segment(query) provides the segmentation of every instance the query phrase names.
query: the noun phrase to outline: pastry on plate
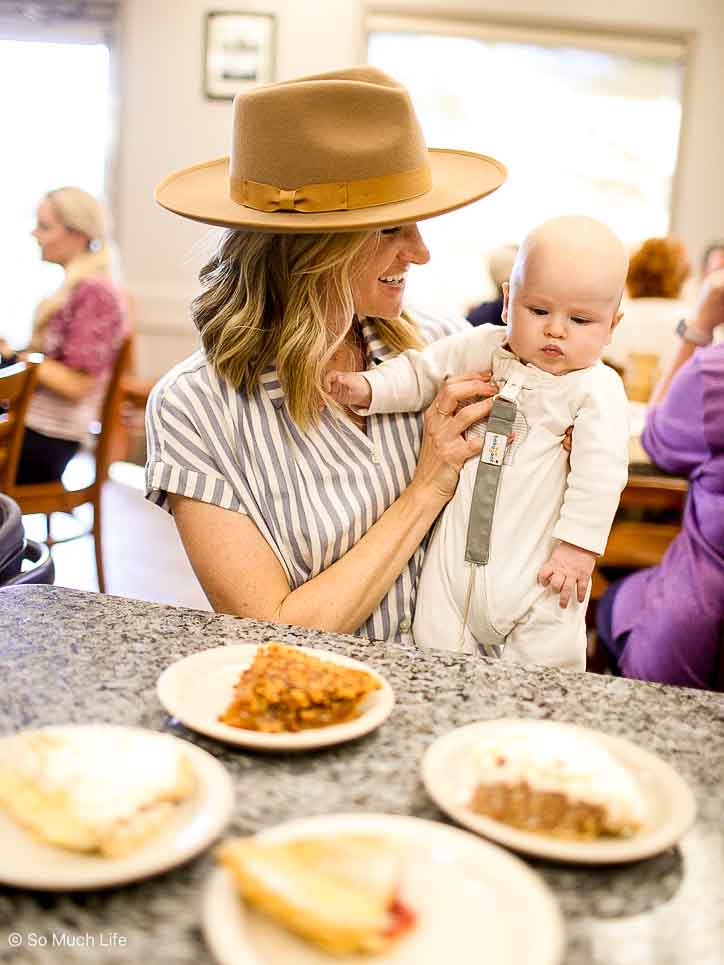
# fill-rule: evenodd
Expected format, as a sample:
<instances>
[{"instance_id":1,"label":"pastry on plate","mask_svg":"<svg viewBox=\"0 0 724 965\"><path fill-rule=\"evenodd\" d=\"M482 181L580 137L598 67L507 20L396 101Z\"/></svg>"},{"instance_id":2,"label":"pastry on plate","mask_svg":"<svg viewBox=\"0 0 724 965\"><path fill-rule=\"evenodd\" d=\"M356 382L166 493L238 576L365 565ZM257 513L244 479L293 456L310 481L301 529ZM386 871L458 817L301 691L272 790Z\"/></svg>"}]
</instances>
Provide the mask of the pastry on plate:
<instances>
[{"instance_id":1,"label":"pastry on plate","mask_svg":"<svg viewBox=\"0 0 724 965\"><path fill-rule=\"evenodd\" d=\"M361 703L368 694L380 688L379 680L368 672L317 657L296 648L273 642L258 647L252 664L240 675L231 703L219 719L230 726L269 733L292 732L346 722L358 716Z\"/></svg>"},{"instance_id":2,"label":"pastry on plate","mask_svg":"<svg viewBox=\"0 0 724 965\"><path fill-rule=\"evenodd\" d=\"M136 849L164 827L175 811L178 803L192 794L197 780L179 742L139 730L99 726L56 727L24 732L0 740L0 804L12 819L46 843L80 852L97 852L106 857L121 857Z\"/></svg>"},{"instance_id":3,"label":"pastry on plate","mask_svg":"<svg viewBox=\"0 0 724 965\"><path fill-rule=\"evenodd\" d=\"M601 743L570 727L520 723L477 745L474 751L473 769L475 784L468 806L473 811L521 829L574 839L591 839L606 835L629 836L639 830L645 819L646 808L642 794L633 776Z\"/></svg>"},{"instance_id":4,"label":"pastry on plate","mask_svg":"<svg viewBox=\"0 0 724 965\"><path fill-rule=\"evenodd\" d=\"M358 835L337 835L333 837L308 837L281 843L251 837L229 840L216 854L231 873L243 898L287 929L333 954L383 952L414 926L415 916L400 897L402 855L385 837Z\"/></svg>"}]
</instances>

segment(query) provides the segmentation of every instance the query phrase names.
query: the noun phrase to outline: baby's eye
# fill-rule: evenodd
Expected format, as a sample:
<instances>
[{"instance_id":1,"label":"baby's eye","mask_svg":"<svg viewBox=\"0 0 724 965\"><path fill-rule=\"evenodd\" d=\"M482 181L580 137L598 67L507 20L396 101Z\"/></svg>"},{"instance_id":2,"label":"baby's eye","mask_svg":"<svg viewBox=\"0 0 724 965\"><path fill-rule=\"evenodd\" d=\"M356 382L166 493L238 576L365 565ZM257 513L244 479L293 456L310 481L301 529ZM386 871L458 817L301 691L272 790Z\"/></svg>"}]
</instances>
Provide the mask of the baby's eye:
<instances>
[{"instance_id":1,"label":"baby's eye","mask_svg":"<svg viewBox=\"0 0 724 965\"><path fill-rule=\"evenodd\" d=\"M588 324L591 320L587 318L574 316L571 320L577 324L583 325Z\"/></svg>"},{"instance_id":2,"label":"baby's eye","mask_svg":"<svg viewBox=\"0 0 724 965\"><path fill-rule=\"evenodd\" d=\"M529 306L529 310L538 316L543 316L548 314L547 310L539 307Z\"/></svg>"},{"instance_id":3,"label":"baby's eye","mask_svg":"<svg viewBox=\"0 0 724 965\"><path fill-rule=\"evenodd\" d=\"M401 230L401 226L394 226L396 227L385 228L381 229L381 235L393 235L398 234Z\"/></svg>"}]
</instances>

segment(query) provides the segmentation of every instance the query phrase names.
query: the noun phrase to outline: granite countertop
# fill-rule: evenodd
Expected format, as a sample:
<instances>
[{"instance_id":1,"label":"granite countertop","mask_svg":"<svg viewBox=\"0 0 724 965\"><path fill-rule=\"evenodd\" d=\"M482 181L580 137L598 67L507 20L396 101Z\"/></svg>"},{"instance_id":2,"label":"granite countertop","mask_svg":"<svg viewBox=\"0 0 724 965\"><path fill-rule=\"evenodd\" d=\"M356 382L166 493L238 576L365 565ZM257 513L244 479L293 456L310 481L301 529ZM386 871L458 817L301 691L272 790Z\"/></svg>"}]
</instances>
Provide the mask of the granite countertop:
<instances>
[{"instance_id":1,"label":"granite countertop","mask_svg":"<svg viewBox=\"0 0 724 965\"><path fill-rule=\"evenodd\" d=\"M564 965L723 965L724 949L724 695L548 669L530 670L507 663L317 632L40 585L0 590L0 735L47 724L92 721L141 726L178 735L209 751L227 767L237 791L230 832L247 834L293 817L356 810L405 814L445 821L420 784L418 771L421 754L437 736L468 722L503 717L531 717L573 722L629 738L673 765L693 790L698 806L697 822L678 846L646 861L618 867L569 867L526 859L554 890L565 919L567 946ZM157 676L173 661L192 652L226 644L270 639L322 647L364 660L388 678L398 700L391 718L377 731L348 745L301 754L266 755L228 747L189 731L166 715L155 694ZM0 963L142 962L197 965L212 961L200 933L199 891L213 863L208 851L186 865L147 881L106 891L60 895L0 887ZM95 935L94 947L10 947L9 934ZM99 941L113 933L127 938L123 948Z\"/></svg>"}]
</instances>

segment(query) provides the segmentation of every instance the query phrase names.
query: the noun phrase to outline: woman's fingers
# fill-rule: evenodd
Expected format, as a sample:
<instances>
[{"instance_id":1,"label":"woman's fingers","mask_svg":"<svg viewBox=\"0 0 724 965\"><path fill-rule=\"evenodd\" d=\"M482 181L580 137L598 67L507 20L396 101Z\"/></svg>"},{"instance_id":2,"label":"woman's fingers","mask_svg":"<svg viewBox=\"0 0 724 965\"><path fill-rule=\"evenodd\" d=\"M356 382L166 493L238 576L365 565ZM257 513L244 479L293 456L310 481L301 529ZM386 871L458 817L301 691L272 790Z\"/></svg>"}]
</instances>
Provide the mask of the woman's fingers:
<instances>
[{"instance_id":1,"label":"woman's fingers","mask_svg":"<svg viewBox=\"0 0 724 965\"><path fill-rule=\"evenodd\" d=\"M463 403L482 397L487 398L497 393L497 387L490 381L490 373L471 373L463 375L451 377L446 380L433 402L432 407L438 414L453 416Z\"/></svg>"},{"instance_id":2,"label":"woman's fingers","mask_svg":"<svg viewBox=\"0 0 724 965\"><path fill-rule=\"evenodd\" d=\"M465 438L466 429L489 416L497 388L491 381L489 372L450 377L443 385L424 415L425 430L415 478L415 483L426 487L446 500L451 497L456 487L461 466L469 459L479 455L482 448L482 437L475 435L469 439Z\"/></svg>"}]
</instances>

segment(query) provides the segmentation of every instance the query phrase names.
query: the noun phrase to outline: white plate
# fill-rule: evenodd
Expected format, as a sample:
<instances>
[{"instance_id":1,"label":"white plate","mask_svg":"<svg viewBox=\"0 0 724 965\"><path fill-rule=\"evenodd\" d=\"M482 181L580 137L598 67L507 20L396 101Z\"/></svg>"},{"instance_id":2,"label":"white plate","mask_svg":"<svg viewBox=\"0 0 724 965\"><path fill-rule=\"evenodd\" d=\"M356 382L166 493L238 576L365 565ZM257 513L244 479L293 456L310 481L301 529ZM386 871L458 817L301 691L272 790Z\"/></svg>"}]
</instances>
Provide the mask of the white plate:
<instances>
[{"instance_id":1,"label":"white plate","mask_svg":"<svg viewBox=\"0 0 724 965\"><path fill-rule=\"evenodd\" d=\"M234 801L234 789L230 778L223 766L207 752L179 738L137 728L114 728L146 733L149 741L173 741L180 744L196 775L197 787L193 795L179 804L173 817L160 832L131 854L117 858L81 853L43 843L13 821L0 808L0 882L18 887L47 890L85 890L119 885L163 872L190 859L208 847L223 831L230 819ZM105 728L112 725L68 725L69 729L76 726Z\"/></svg>"},{"instance_id":2,"label":"white plate","mask_svg":"<svg viewBox=\"0 0 724 965\"><path fill-rule=\"evenodd\" d=\"M660 759L624 739L584 728L549 721L533 720L520 721L501 719L471 724L452 731L435 741L427 750L422 761L422 778L428 792L438 806L459 823L509 848L535 856L557 861L576 863L607 864L641 860L663 851L681 838L692 824L696 813L696 805L689 787L674 770ZM642 793L647 809L647 818L641 830L628 838L606 837L588 841L564 840L518 829L486 816L476 814L466 806L475 784L473 760L474 748L482 740L503 736L507 730L522 723L537 728L566 727L591 740L595 740L629 771Z\"/></svg>"},{"instance_id":3,"label":"white plate","mask_svg":"<svg viewBox=\"0 0 724 965\"><path fill-rule=\"evenodd\" d=\"M233 727L218 720L232 700L234 688L243 670L251 665L259 644L238 644L203 651L177 661L161 673L157 686L158 697L167 712L191 729L231 744L264 750L285 751L311 749L339 743L359 737L378 727L390 714L394 705L393 691L384 677L362 662L329 651L298 647L303 652L337 664L368 672L380 682L381 688L368 695L362 704L362 713L352 721L298 732L266 733Z\"/></svg>"},{"instance_id":4,"label":"white plate","mask_svg":"<svg viewBox=\"0 0 724 965\"><path fill-rule=\"evenodd\" d=\"M560 961L563 948L563 925L555 899L540 877L514 856L454 827L411 817L361 813L321 816L286 823L259 835L264 840L287 840L304 835L369 834L386 836L401 844L405 853L402 895L418 915L415 927L384 955L364 956L364 963L392 965L440 965L446 961L458 965L554 965ZM208 878L203 895L203 926L206 939L220 965L328 965L332 962L361 963L362 956L329 956L242 903L230 873L221 867Z\"/></svg>"}]
</instances>

